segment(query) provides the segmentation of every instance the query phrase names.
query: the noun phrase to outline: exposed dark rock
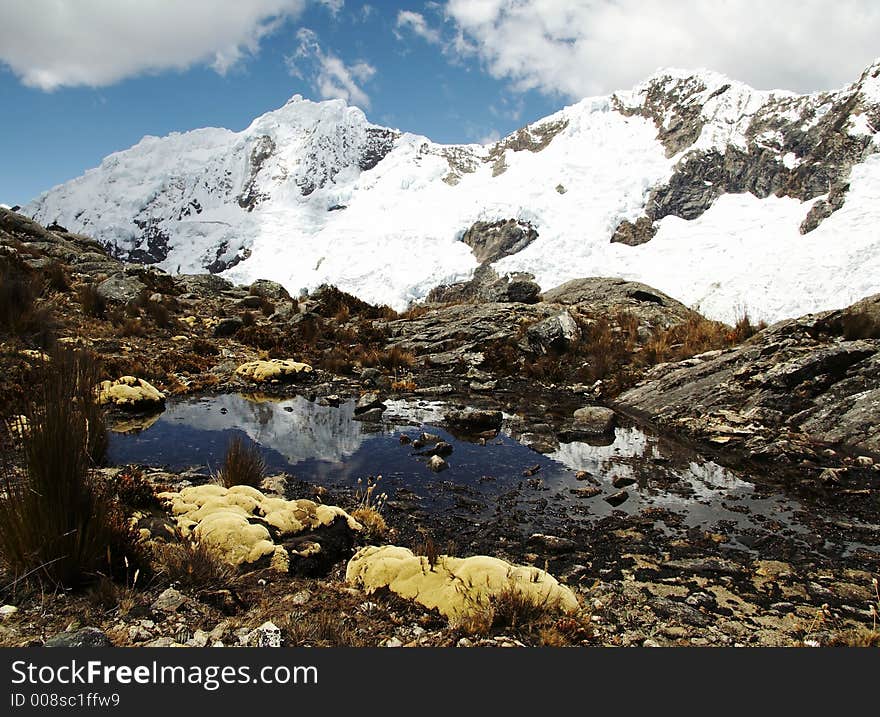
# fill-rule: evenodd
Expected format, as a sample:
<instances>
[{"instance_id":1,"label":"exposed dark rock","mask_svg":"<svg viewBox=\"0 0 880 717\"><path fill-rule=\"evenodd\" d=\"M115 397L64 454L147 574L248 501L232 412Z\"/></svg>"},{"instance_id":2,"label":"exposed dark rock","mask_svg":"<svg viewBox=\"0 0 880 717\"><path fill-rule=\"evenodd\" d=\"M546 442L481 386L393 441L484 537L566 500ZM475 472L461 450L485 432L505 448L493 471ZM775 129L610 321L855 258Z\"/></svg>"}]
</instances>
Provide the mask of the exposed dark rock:
<instances>
[{"instance_id":1,"label":"exposed dark rock","mask_svg":"<svg viewBox=\"0 0 880 717\"><path fill-rule=\"evenodd\" d=\"M775 96L744 121L744 144L730 144L722 149L693 150L682 155L668 183L653 188L647 199L645 213L636 223L622 222L611 241L637 244L652 239L652 223L670 214L688 220L701 216L723 193L750 193L760 198L775 195L793 197L805 201L830 192L829 198L817 203L801 226L801 233L809 232L844 204L851 167L876 151L869 135L849 132L851 118L864 114L875 126L880 117L880 107L869 94L861 92L863 83L876 72L876 66L868 68L857 83L839 92L812 96ZM662 76L653 79L643 94L641 105L628 105L615 96L612 101L616 110L626 115L636 114L653 120L668 157L684 152L701 136L706 120L702 112L705 104L730 90L727 84L707 95L705 83L697 77L686 78Z\"/></svg>"},{"instance_id":2,"label":"exposed dark rock","mask_svg":"<svg viewBox=\"0 0 880 717\"><path fill-rule=\"evenodd\" d=\"M507 150L517 152L522 151L539 152L546 148L554 138L568 126L568 119L560 119L536 123L522 128L513 134L499 141L492 146L485 161L493 163L493 176L498 176L506 171L507 166L504 160L504 155Z\"/></svg>"},{"instance_id":3,"label":"exposed dark rock","mask_svg":"<svg viewBox=\"0 0 880 717\"><path fill-rule=\"evenodd\" d=\"M613 507L617 507L625 502L629 499L629 493L625 490L621 490L618 492L607 496L603 499Z\"/></svg>"},{"instance_id":4,"label":"exposed dark rock","mask_svg":"<svg viewBox=\"0 0 880 717\"><path fill-rule=\"evenodd\" d=\"M796 450L792 446L813 442L839 444L880 453L880 325L880 294L846 309L784 321L767 328L741 346L703 360L696 358L677 364L660 365L649 371L644 382L619 397L619 405L650 417L659 424L717 445L736 446L766 457ZM784 438L784 446L776 446Z\"/></svg>"},{"instance_id":5,"label":"exposed dark rock","mask_svg":"<svg viewBox=\"0 0 880 717\"><path fill-rule=\"evenodd\" d=\"M259 204L270 197L267 193L259 191L257 187L257 179L266 161L274 154L276 147L272 138L267 135L262 135L255 140L250 151L248 177L237 199L239 206L249 212L253 211Z\"/></svg>"},{"instance_id":6,"label":"exposed dark rock","mask_svg":"<svg viewBox=\"0 0 880 717\"><path fill-rule=\"evenodd\" d=\"M474 223L462 236L462 241L471 248L476 259L482 264L495 262L502 258L519 252L538 238L538 233L529 222L518 221L513 219L492 222L480 221Z\"/></svg>"},{"instance_id":7,"label":"exposed dark rock","mask_svg":"<svg viewBox=\"0 0 880 717\"><path fill-rule=\"evenodd\" d=\"M154 264L164 261L168 255L170 238L166 231L161 227L160 220L148 216L144 218L139 217L133 218L133 223L140 229L141 233L135 248L123 253L123 257L130 261L138 262L144 264Z\"/></svg>"},{"instance_id":8,"label":"exposed dark rock","mask_svg":"<svg viewBox=\"0 0 880 717\"><path fill-rule=\"evenodd\" d=\"M369 127L366 129L367 139L366 144L362 147L361 154L358 165L362 171L368 171L375 167L393 149L394 143L400 134L390 129L375 127Z\"/></svg>"},{"instance_id":9,"label":"exposed dark rock","mask_svg":"<svg viewBox=\"0 0 880 717\"><path fill-rule=\"evenodd\" d=\"M468 281L449 285L441 285L431 290L425 300L425 304L446 304L476 301L502 303L537 303L540 299L540 287L534 280L533 275L525 273L516 273L500 277L491 266L484 264L475 270L473 278Z\"/></svg>"},{"instance_id":10,"label":"exposed dark rock","mask_svg":"<svg viewBox=\"0 0 880 717\"><path fill-rule=\"evenodd\" d=\"M632 246L637 246L646 243L652 239L656 234L657 229L653 224L652 220L646 217L640 217L634 224L628 220L621 221L611 238L611 243L620 243Z\"/></svg>"},{"instance_id":11,"label":"exposed dark rock","mask_svg":"<svg viewBox=\"0 0 880 717\"><path fill-rule=\"evenodd\" d=\"M245 325L242 319L238 317L229 317L227 318L221 319L215 327L213 334L215 338L229 337L234 335Z\"/></svg>"},{"instance_id":12,"label":"exposed dark rock","mask_svg":"<svg viewBox=\"0 0 880 717\"><path fill-rule=\"evenodd\" d=\"M598 435L605 434L613 430L616 417L613 410L600 406L588 406L576 410L574 413L573 430L587 434Z\"/></svg>"},{"instance_id":13,"label":"exposed dark rock","mask_svg":"<svg viewBox=\"0 0 880 717\"><path fill-rule=\"evenodd\" d=\"M447 412L444 417L446 422L449 427L467 434L473 434L500 429L503 419L502 413L498 411L475 409L466 409Z\"/></svg>"},{"instance_id":14,"label":"exposed dark rock","mask_svg":"<svg viewBox=\"0 0 880 717\"><path fill-rule=\"evenodd\" d=\"M119 303L127 303L138 298L143 291L147 288L145 283L139 278L135 276L131 276L120 273L110 277L97 285L97 292L99 296L108 301Z\"/></svg>"},{"instance_id":15,"label":"exposed dark rock","mask_svg":"<svg viewBox=\"0 0 880 717\"><path fill-rule=\"evenodd\" d=\"M99 629L94 627L85 627L73 632L62 632L48 639L44 644L45 647L92 648L109 648L114 646L106 634Z\"/></svg>"},{"instance_id":16,"label":"exposed dark rock","mask_svg":"<svg viewBox=\"0 0 880 717\"><path fill-rule=\"evenodd\" d=\"M290 296L287 290L279 283L269 280L261 279L253 282L248 289L252 295L274 300L290 300Z\"/></svg>"},{"instance_id":17,"label":"exposed dark rock","mask_svg":"<svg viewBox=\"0 0 880 717\"><path fill-rule=\"evenodd\" d=\"M800 234L806 234L818 227L821 222L844 205L846 193L849 189L849 184L834 186L829 193L828 199L821 199L815 203L800 226Z\"/></svg>"},{"instance_id":18,"label":"exposed dark rock","mask_svg":"<svg viewBox=\"0 0 880 717\"><path fill-rule=\"evenodd\" d=\"M526 333L530 345L541 351L552 349L561 350L577 341L580 337L581 333L576 321L566 309L529 327Z\"/></svg>"}]
</instances>

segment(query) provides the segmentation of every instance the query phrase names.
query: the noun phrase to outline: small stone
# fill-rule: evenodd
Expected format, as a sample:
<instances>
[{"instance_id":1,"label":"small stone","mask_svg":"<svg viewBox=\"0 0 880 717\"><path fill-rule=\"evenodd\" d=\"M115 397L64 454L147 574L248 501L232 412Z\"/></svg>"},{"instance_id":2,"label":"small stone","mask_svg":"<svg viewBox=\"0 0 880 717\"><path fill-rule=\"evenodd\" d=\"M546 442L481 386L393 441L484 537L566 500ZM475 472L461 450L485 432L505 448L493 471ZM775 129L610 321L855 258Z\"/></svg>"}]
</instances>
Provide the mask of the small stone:
<instances>
[{"instance_id":1,"label":"small stone","mask_svg":"<svg viewBox=\"0 0 880 717\"><path fill-rule=\"evenodd\" d=\"M621 489L633 484L637 482L634 478L631 477L615 475L612 480L612 485L616 488Z\"/></svg>"},{"instance_id":2,"label":"small stone","mask_svg":"<svg viewBox=\"0 0 880 717\"><path fill-rule=\"evenodd\" d=\"M291 601L292 605L303 605L309 602L311 598L311 593L307 590L300 590L292 596Z\"/></svg>"},{"instance_id":3,"label":"small stone","mask_svg":"<svg viewBox=\"0 0 880 717\"><path fill-rule=\"evenodd\" d=\"M601 488L593 486L577 489L571 489L570 493L578 497L587 499L592 498L598 495L602 492Z\"/></svg>"},{"instance_id":4,"label":"small stone","mask_svg":"<svg viewBox=\"0 0 880 717\"><path fill-rule=\"evenodd\" d=\"M385 409L381 407L377 407L355 414L353 420L364 422L380 422Z\"/></svg>"},{"instance_id":5,"label":"small stone","mask_svg":"<svg viewBox=\"0 0 880 717\"><path fill-rule=\"evenodd\" d=\"M451 411L445 414L445 419L448 425L454 429L467 433L479 433L485 431L500 429L503 421L503 414L499 411L469 409L462 411Z\"/></svg>"},{"instance_id":6,"label":"small stone","mask_svg":"<svg viewBox=\"0 0 880 717\"><path fill-rule=\"evenodd\" d=\"M192 647L206 647L209 640L209 634L203 630L197 629L193 635L185 644Z\"/></svg>"},{"instance_id":7,"label":"small stone","mask_svg":"<svg viewBox=\"0 0 880 717\"><path fill-rule=\"evenodd\" d=\"M174 588L168 588L155 600L151 606L152 610L158 612L172 613L177 611L188 599Z\"/></svg>"},{"instance_id":8,"label":"small stone","mask_svg":"<svg viewBox=\"0 0 880 717\"><path fill-rule=\"evenodd\" d=\"M18 607L11 605L7 604L0 607L0 619L6 619L11 616L18 612Z\"/></svg>"},{"instance_id":9,"label":"small stone","mask_svg":"<svg viewBox=\"0 0 880 717\"><path fill-rule=\"evenodd\" d=\"M537 545L549 551L557 553L564 553L573 551L576 547L576 543L569 539L554 535L536 533L529 536L528 543L531 545Z\"/></svg>"},{"instance_id":10,"label":"small stone","mask_svg":"<svg viewBox=\"0 0 880 717\"><path fill-rule=\"evenodd\" d=\"M227 621L223 621L213 628L209 634L209 638L212 643L222 640L225 636L229 628L229 624Z\"/></svg>"},{"instance_id":11,"label":"small stone","mask_svg":"<svg viewBox=\"0 0 880 717\"><path fill-rule=\"evenodd\" d=\"M591 434L599 435L608 433L613 429L615 420L615 414L613 410L599 406L588 406L574 411L574 427L575 431Z\"/></svg>"},{"instance_id":12,"label":"small stone","mask_svg":"<svg viewBox=\"0 0 880 717\"><path fill-rule=\"evenodd\" d=\"M473 642L466 637L461 637L456 644L456 646L462 648L466 648L473 647Z\"/></svg>"},{"instance_id":13,"label":"small stone","mask_svg":"<svg viewBox=\"0 0 880 717\"><path fill-rule=\"evenodd\" d=\"M403 646L402 642L398 637L393 637L386 640L383 644L384 647L394 648L398 648Z\"/></svg>"},{"instance_id":14,"label":"small stone","mask_svg":"<svg viewBox=\"0 0 880 717\"><path fill-rule=\"evenodd\" d=\"M449 455L453 452L453 446L445 441L438 441L434 447L430 451L430 455L436 456L445 457Z\"/></svg>"},{"instance_id":15,"label":"small stone","mask_svg":"<svg viewBox=\"0 0 880 717\"><path fill-rule=\"evenodd\" d=\"M249 643L257 647L263 647L276 648L281 646L281 630L272 621L267 621L251 633L249 639Z\"/></svg>"},{"instance_id":16,"label":"small stone","mask_svg":"<svg viewBox=\"0 0 880 717\"><path fill-rule=\"evenodd\" d=\"M380 409L384 410L385 404L382 402L379 394L375 392L369 392L362 395L359 400L358 400L354 411L356 415L361 414L374 409Z\"/></svg>"},{"instance_id":17,"label":"small stone","mask_svg":"<svg viewBox=\"0 0 880 717\"><path fill-rule=\"evenodd\" d=\"M625 490L622 490L618 492L608 496L604 500L612 506L616 507L622 504L627 501L629 497L629 493Z\"/></svg>"},{"instance_id":18,"label":"small stone","mask_svg":"<svg viewBox=\"0 0 880 717\"><path fill-rule=\"evenodd\" d=\"M447 469L449 466L446 460L439 456L435 455L428 460L427 464L430 470L434 472L440 472Z\"/></svg>"},{"instance_id":19,"label":"small stone","mask_svg":"<svg viewBox=\"0 0 880 717\"><path fill-rule=\"evenodd\" d=\"M149 631L145 629L140 625L131 625L128 630L128 638L132 643L139 642L144 642L153 639L153 634Z\"/></svg>"},{"instance_id":20,"label":"small stone","mask_svg":"<svg viewBox=\"0 0 880 717\"><path fill-rule=\"evenodd\" d=\"M177 645L174 639L170 637L160 637L160 638L144 644L143 647L172 647Z\"/></svg>"},{"instance_id":21,"label":"small stone","mask_svg":"<svg viewBox=\"0 0 880 717\"><path fill-rule=\"evenodd\" d=\"M649 648L659 648L660 644L656 641L650 638L646 638L642 643L642 647Z\"/></svg>"}]
</instances>

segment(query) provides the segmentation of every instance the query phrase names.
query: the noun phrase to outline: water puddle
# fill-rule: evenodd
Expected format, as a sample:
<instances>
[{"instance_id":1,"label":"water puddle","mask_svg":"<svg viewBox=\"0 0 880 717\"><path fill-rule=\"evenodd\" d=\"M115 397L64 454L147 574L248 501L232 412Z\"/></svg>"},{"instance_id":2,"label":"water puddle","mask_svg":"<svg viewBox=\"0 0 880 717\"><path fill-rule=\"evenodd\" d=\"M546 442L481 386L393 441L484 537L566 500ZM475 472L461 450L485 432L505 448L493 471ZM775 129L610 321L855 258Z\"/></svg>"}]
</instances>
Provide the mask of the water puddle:
<instances>
[{"instance_id":1,"label":"water puddle","mask_svg":"<svg viewBox=\"0 0 880 717\"><path fill-rule=\"evenodd\" d=\"M541 455L516 440L505 430L483 444L459 440L441 427L444 405L434 402L388 402L381 424L356 421L353 401L331 406L297 397L282 400L240 395L223 395L171 401L160 416L122 426L127 432L112 432L108 456L113 463L161 466L175 471L194 468L214 472L220 465L229 440L239 434L259 445L270 472L287 472L302 481L335 488L356 486L358 479L382 474L382 486L393 505L413 513L442 514L478 523L502 512L513 513L523 530L549 532L563 520L592 523L621 510L630 515L654 509L657 515L673 514L679 531L683 526L720 534L729 547L752 549L758 535L781 535L815 549L823 547L797 517L805 509L795 500L776 493L763 493L745 478L667 440L634 427L617 427L613 440L599 446L584 442L560 444L553 452ZM414 441L425 431L452 445L448 470L434 474L411 444L401 443L401 435ZM626 490L627 498L615 507L604 499ZM826 546L838 552L854 546Z\"/></svg>"}]
</instances>

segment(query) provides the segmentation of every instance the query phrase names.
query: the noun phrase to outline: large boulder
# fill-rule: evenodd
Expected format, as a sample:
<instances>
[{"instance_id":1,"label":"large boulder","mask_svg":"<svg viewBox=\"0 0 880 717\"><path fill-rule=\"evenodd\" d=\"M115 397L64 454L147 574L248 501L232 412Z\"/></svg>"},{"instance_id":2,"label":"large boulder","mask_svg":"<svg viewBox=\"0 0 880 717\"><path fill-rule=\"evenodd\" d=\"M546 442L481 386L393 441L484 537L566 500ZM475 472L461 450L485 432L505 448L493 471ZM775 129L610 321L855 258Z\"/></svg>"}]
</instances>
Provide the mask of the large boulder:
<instances>
[{"instance_id":1,"label":"large boulder","mask_svg":"<svg viewBox=\"0 0 880 717\"><path fill-rule=\"evenodd\" d=\"M199 298L206 299L214 298L221 293L234 289L234 285L229 281L221 277L214 274L196 274L194 275L181 275L175 277L175 282L183 293L195 295Z\"/></svg>"},{"instance_id":2,"label":"large boulder","mask_svg":"<svg viewBox=\"0 0 880 717\"><path fill-rule=\"evenodd\" d=\"M576 342L581 336L581 332L576 321L566 309L556 314L527 328L527 335L529 342L532 346L541 350L554 349L562 349Z\"/></svg>"},{"instance_id":3,"label":"large boulder","mask_svg":"<svg viewBox=\"0 0 880 717\"><path fill-rule=\"evenodd\" d=\"M613 430L615 419L615 414L613 410L599 406L588 406L576 410L574 413L573 430L592 435L600 435L605 434Z\"/></svg>"},{"instance_id":4,"label":"large boulder","mask_svg":"<svg viewBox=\"0 0 880 717\"><path fill-rule=\"evenodd\" d=\"M119 303L126 303L136 300L147 289L146 285L139 277L120 273L106 279L97 286L97 294L102 298L107 301Z\"/></svg>"},{"instance_id":5,"label":"large boulder","mask_svg":"<svg viewBox=\"0 0 880 717\"><path fill-rule=\"evenodd\" d=\"M444 417L449 428L466 434L474 434L489 431L495 431L500 429L503 421L503 415L501 411L477 409L467 409L463 410L455 410L447 412Z\"/></svg>"},{"instance_id":6,"label":"large boulder","mask_svg":"<svg viewBox=\"0 0 880 717\"><path fill-rule=\"evenodd\" d=\"M264 298L278 301L291 299L290 295L286 289L280 284L276 282L264 279L254 281L250 286L249 291L251 295Z\"/></svg>"}]
</instances>

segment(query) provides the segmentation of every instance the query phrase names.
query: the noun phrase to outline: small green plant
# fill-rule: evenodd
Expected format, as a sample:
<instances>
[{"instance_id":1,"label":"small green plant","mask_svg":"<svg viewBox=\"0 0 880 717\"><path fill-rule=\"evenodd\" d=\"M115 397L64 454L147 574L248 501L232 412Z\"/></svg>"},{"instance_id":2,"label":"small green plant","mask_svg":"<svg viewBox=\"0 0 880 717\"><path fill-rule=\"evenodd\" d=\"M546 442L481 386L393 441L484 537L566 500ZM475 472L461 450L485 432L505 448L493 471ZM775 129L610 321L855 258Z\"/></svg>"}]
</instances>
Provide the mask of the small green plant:
<instances>
[{"instance_id":1,"label":"small green plant","mask_svg":"<svg viewBox=\"0 0 880 717\"><path fill-rule=\"evenodd\" d=\"M252 443L245 443L240 436L236 436L230 442L227 448L223 465L217 474L216 479L219 484L227 488L239 485L244 485L259 488L265 475L266 466L257 446Z\"/></svg>"}]
</instances>

